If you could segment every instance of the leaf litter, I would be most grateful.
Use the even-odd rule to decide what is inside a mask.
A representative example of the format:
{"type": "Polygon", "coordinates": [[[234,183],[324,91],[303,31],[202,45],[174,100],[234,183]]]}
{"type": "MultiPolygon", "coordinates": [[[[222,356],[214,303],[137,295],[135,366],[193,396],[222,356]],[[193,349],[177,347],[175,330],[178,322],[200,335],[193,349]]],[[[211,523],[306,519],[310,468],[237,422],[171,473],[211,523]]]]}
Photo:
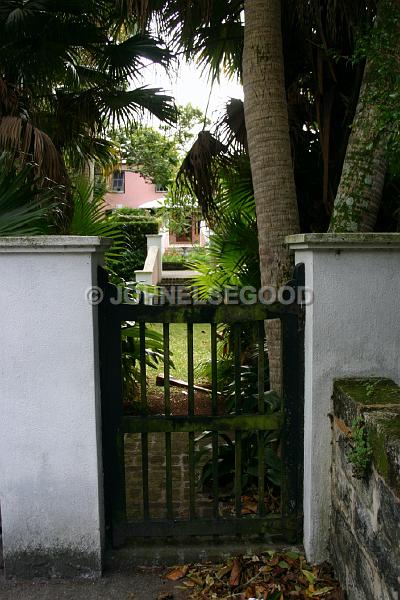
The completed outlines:
{"type": "Polygon", "coordinates": [[[223,563],[206,562],[201,564],[189,564],[177,566],[167,572],[165,578],[180,583],[180,588],[188,591],[187,600],[214,600],[218,599],[233,600],[289,600],[296,599],[345,600],[345,596],[338,583],[334,578],[331,566],[326,563],[316,566],[309,566],[303,554],[293,551],[278,552],[272,550],[251,556],[238,556],[223,563]]]}

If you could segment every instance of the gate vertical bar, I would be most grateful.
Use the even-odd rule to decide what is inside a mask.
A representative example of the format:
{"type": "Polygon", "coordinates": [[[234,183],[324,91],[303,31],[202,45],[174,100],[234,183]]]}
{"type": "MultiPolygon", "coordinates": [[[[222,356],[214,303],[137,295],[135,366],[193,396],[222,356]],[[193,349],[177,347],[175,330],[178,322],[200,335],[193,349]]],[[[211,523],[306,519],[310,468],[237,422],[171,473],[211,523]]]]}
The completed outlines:
{"type": "Polygon", "coordinates": [[[125,471],[124,448],[124,433],[119,429],[123,414],[122,391],[121,358],[121,323],[115,306],[110,301],[118,296],[117,288],[108,283],[107,272],[99,266],[98,273],[98,281],[104,293],[103,301],[99,304],[99,338],[101,397],[103,433],[103,457],[106,529],[108,541],[115,546],[121,545],[125,541],[117,534],[122,529],[118,526],[126,520],[125,471]]]}
{"type": "MultiPolygon", "coordinates": [[[[148,462],[148,432],[141,433],[142,465],[142,478],[143,500],[143,514],[145,520],[149,519],[149,485],[148,462]]],[[[141,390],[141,407],[143,411],[147,411],[147,387],[146,364],[146,344],[145,346],[146,325],[144,322],[140,322],[140,368],[141,390]]]]}
{"type": "MultiPolygon", "coordinates": [[[[194,366],[193,343],[193,323],[187,323],[187,339],[188,361],[188,412],[190,417],[194,416],[194,366]]],[[[190,431],[189,436],[189,509],[190,519],[194,519],[196,517],[195,496],[196,491],[195,484],[195,433],[190,431]]]]}
{"type": "MultiPolygon", "coordinates": [[[[265,414],[264,390],[265,388],[265,367],[264,344],[265,333],[264,332],[264,322],[261,321],[257,323],[258,359],[258,414],[265,414]]],[[[265,433],[262,431],[258,431],[257,434],[258,456],[258,513],[260,517],[265,516],[265,433]]]]}
{"type": "MultiPolygon", "coordinates": [[[[233,326],[234,360],[234,371],[235,393],[235,413],[239,415],[242,411],[241,394],[241,341],[240,337],[241,331],[240,324],[236,323],[233,326]]],[[[241,517],[242,474],[242,433],[240,430],[235,432],[235,511],[236,517],[241,517]]]]}
{"type": "MultiPolygon", "coordinates": [[[[218,381],[217,358],[217,325],[213,323],[211,325],[211,371],[212,393],[212,416],[216,416],[218,411],[218,404],[217,385],[218,381]]],[[[218,473],[218,432],[212,432],[212,468],[213,490],[213,514],[214,518],[218,518],[219,514],[219,496],[218,473]]]]}
{"type": "MultiPolygon", "coordinates": [[[[168,416],[171,414],[170,389],[170,328],[169,323],[164,323],[163,326],[164,362],[164,403],[165,415],[168,416]]],[[[171,437],[171,433],[167,432],[165,435],[165,451],[166,471],[165,475],[166,479],[166,499],[167,519],[173,519],[172,485],[172,460],[171,437]]]]}
{"type": "MultiPolygon", "coordinates": [[[[282,316],[282,369],[284,416],[284,424],[282,434],[282,457],[283,469],[282,492],[282,528],[289,542],[297,542],[301,538],[302,526],[302,490],[303,476],[302,460],[298,458],[303,456],[303,444],[304,384],[303,365],[304,343],[302,309],[298,303],[296,308],[293,312],[289,311],[282,316]]],[[[300,267],[296,267],[295,278],[290,284],[294,286],[297,292],[298,285],[304,285],[303,281],[304,273],[300,267]]]]}

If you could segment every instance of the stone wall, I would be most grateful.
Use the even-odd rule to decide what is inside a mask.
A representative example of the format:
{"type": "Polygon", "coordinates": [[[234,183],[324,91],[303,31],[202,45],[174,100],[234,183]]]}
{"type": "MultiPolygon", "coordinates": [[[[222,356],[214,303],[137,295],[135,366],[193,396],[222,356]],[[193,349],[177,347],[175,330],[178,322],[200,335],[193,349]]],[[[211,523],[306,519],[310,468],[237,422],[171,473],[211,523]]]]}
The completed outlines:
{"type": "Polygon", "coordinates": [[[332,489],[332,501],[330,543],[331,558],[338,577],[348,594],[349,600],[399,600],[400,596],[400,388],[388,379],[348,379],[335,382],[334,389],[332,489]],[[363,475],[360,460],[362,451],[355,460],[351,453],[353,448],[360,449],[360,442],[354,442],[356,428],[365,440],[368,464],[363,475]]]}

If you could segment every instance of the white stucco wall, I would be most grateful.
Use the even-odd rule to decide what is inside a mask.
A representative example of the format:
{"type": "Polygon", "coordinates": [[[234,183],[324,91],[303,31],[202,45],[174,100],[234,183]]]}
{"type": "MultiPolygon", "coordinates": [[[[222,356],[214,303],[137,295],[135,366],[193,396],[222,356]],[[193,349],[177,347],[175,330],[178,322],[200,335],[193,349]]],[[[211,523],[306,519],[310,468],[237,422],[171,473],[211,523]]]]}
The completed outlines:
{"type": "Polygon", "coordinates": [[[333,380],[339,377],[375,376],[388,377],[400,384],[400,320],[398,311],[400,294],[400,234],[341,235],[319,234],[310,235],[292,236],[287,240],[295,251],[295,262],[305,264],[305,284],[314,291],[314,302],[306,307],[305,342],[305,429],[304,452],[304,542],[307,556],[311,562],[320,562],[328,558],[328,536],[330,512],[330,497],[331,435],[330,418],[333,380]]]}
{"type": "Polygon", "coordinates": [[[105,243],[97,238],[45,237],[17,239],[0,238],[0,316],[0,503],[2,519],[4,561],[7,575],[94,575],[100,573],[103,529],[101,442],[97,344],[97,309],[87,302],[86,290],[96,282],[96,273],[105,243]]]}

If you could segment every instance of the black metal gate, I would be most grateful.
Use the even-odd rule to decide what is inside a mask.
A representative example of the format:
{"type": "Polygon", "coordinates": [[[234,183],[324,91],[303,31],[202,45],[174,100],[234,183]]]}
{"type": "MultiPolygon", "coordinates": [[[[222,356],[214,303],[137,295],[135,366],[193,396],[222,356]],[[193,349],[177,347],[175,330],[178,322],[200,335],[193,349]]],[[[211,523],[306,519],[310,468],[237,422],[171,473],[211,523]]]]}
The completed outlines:
{"type": "MultiPolygon", "coordinates": [[[[117,289],[108,283],[105,271],[100,268],[99,279],[105,296],[99,307],[101,381],[106,522],[110,540],[115,545],[121,545],[129,537],[158,537],[255,535],[294,543],[301,539],[302,531],[303,387],[303,342],[302,309],[297,300],[289,305],[278,304],[224,305],[196,304],[183,306],[117,302],[117,289]],[[124,414],[122,392],[121,363],[121,325],[124,321],[139,324],[140,338],[140,353],[141,407],[147,405],[145,344],[146,324],[162,324],[164,347],[164,414],[160,416],[124,414]],[[266,415],[264,399],[264,320],[280,319],[282,335],[282,406],[278,412],[266,415]],[[188,414],[184,416],[171,414],[170,393],[170,367],[169,346],[170,324],[185,323],[187,328],[188,414]],[[195,414],[193,347],[193,326],[197,323],[209,324],[211,364],[211,410],[208,416],[195,414]],[[254,323],[257,329],[258,343],[258,405],[253,414],[245,414],[242,407],[240,369],[240,328],[242,323],[254,323]],[[221,415],[218,409],[217,374],[217,328],[218,324],[229,324],[232,332],[234,352],[234,411],[221,415]],[[212,454],[212,518],[198,516],[196,507],[195,452],[195,432],[210,431],[212,454]],[[127,434],[140,434],[141,441],[142,518],[129,521],[126,510],[126,495],[124,439],[127,434]],[[280,452],[282,468],[280,513],[266,514],[264,501],[265,461],[264,432],[281,430],[280,452]],[[188,463],[189,471],[188,518],[181,519],[174,516],[171,447],[172,435],[184,432],[188,437],[188,463]],[[149,433],[163,433],[165,458],[165,518],[154,518],[151,513],[149,499],[149,433]],[[256,514],[244,515],[242,509],[242,436],[249,432],[257,432],[258,472],[258,505],[256,514]],[[235,473],[232,514],[224,517],[219,509],[218,470],[218,435],[229,431],[234,443],[235,473]]],[[[296,289],[303,284],[303,270],[301,265],[296,268],[294,280],[290,284],[296,289]]]]}

